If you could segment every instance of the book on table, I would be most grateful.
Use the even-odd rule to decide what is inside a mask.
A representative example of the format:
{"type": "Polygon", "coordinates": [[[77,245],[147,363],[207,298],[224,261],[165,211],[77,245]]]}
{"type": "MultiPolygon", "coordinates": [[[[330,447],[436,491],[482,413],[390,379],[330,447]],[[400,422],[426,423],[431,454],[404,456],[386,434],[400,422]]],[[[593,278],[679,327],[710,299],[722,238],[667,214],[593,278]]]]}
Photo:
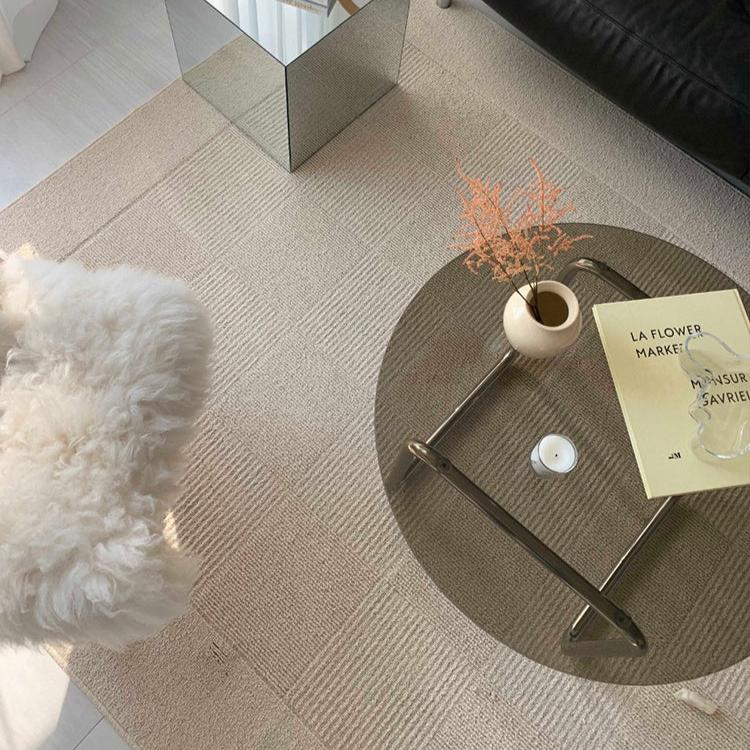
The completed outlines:
{"type": "MultiPolygon", "coordinates": [[[[750,453],[730,460],[716,458],[696,444],[697,422],[691,414],[701,383],[686,373],[680,363],[686,340],[690,335],[710,333],[718,337],[736,353],[750,353],[750,323],[737,289],[677,296],[599,304],[592,308],[647,496],[654,498],[750,484],[750,453]]],[[[704,401],[713,410],[750,408],[750,384],[746,369],[729,373],[713,372],[711,393],[704,401]]]]}

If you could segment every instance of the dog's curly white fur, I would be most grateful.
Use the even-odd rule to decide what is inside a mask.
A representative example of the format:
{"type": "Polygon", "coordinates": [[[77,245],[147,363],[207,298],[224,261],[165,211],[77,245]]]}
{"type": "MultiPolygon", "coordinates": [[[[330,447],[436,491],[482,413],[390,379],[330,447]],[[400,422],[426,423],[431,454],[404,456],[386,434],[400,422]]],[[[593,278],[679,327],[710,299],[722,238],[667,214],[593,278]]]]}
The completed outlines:
{"type": "Polygon", "coordinates": [[[183,283],[124,267],[90,272],[74,262],[56,263],[13,256],[0,267],[0,361],[6,362],[0,383],[0,640],[16,643],[94,641],[115,649],[152,634],[184,610],[198,567],[165,542],[162,526],[183,468],[182,452],[206,393],[210,329],[206,313],[183,283]]]}

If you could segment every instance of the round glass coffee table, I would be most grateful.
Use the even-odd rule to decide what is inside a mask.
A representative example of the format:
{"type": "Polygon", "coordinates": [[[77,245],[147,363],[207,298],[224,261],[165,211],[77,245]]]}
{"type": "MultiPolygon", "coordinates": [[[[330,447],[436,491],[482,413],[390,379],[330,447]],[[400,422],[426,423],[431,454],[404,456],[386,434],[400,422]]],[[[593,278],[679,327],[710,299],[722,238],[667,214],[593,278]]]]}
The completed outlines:
{"type": "MultiPolygon", "coordinates": [[[[391,507],[410,549],[441,591],[481,628],[520,653],[556,669],[597,680],[627,684],[655,684],[691,679],[729,666],[750,655],[750,486],[663,500],[646,499],[609,370],[591,314],[592,304],[640,296],[663,296],[737,287],[727,276],[690,253],[667,242],[631,230],[601,225],[569,224],[569,232],[593,237],[578,244],[565,276],[580,300],[584,330],[574,347],[550,361],[529,360],[511,353],[502,331],[502,312],[511,288],[467,271],[459,256],[438,271],[408,305],[392,335],[380,370],[375,413],[378,458],[391,507]],[[529,455],[537,441],[548,432],[570,435],[579,450],[579,465],[563,479],[542,479],[530,468],[529,455]]],[[[739,290],[746,308],[750,297],[739,290]]]]}

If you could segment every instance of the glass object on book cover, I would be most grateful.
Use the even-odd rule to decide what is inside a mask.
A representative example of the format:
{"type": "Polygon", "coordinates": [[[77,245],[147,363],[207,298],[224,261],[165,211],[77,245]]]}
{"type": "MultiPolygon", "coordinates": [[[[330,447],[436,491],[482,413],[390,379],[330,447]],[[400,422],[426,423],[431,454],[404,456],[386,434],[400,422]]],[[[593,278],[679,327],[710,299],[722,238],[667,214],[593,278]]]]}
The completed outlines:
{"type": "Polygon", "coordinates": [[[697,424],[696,439],[698,446],[716,458],[728,460],[738,458],[750,453],[750,354],[738,353],[717,336],[708,331],[687,336],[680,358],[681,367],[690,378],[695,397],[689,408],[690,414],[697,424]]]}

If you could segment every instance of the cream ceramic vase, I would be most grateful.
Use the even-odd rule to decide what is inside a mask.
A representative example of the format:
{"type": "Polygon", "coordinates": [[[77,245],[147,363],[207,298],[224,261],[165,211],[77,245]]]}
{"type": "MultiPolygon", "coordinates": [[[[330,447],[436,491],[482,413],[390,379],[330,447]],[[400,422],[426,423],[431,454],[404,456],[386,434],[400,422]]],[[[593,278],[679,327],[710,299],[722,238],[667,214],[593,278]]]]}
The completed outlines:
{"type": "Polygon", "coordinates": [[[537,293],[544,323],[540,323],[534,317],[530,307],[524,300],[531,299],[532,290],[529,285],[522,287],[519,294],[513,293],[506,304],[503,317],[504,331],[512,347],[524,356],[543,359],[553,357],[571,346],[577,339],[580,333],[582,324],[579,304],[576,296],[570,288],[560,282],[552,280],[543,280],[538,282],[537,293]]]}

